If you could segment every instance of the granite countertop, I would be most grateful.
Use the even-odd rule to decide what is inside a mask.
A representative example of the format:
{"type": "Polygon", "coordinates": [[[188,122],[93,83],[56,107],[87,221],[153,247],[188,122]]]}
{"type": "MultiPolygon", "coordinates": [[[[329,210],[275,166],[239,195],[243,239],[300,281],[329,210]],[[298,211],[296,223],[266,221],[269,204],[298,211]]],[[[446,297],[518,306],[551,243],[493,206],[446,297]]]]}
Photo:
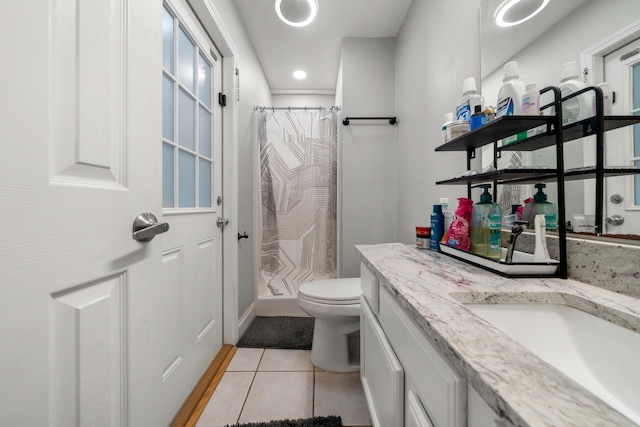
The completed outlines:
{"type": "Polygon", "coordinates": [[[464,307],[461,303],[557,303],[572,306],[636,331],[640,331],[640,300],[569,279],[565,280],[552,278],[518,279],[506,278],[439,253],[396,243],[355,247],[361,254],[364,262],[422,329],[502,420],[506,425],[523,426],[633,426],[637,425],[614,410],[610,406],[464,307]]]}

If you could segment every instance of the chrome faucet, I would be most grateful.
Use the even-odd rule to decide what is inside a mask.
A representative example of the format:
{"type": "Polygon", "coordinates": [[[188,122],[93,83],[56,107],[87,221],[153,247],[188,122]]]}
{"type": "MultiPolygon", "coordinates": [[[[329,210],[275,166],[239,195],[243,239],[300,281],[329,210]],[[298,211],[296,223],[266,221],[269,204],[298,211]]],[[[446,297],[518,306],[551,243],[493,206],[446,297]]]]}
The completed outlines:
{"type": "Polygon", "coordinates": [[[528,221],[514,221],[512,228],[505,260],[505,262],[509,264],[512,263],[513,254],[517,238],[524,230],[524,227],[528,225],[528,221]]]}

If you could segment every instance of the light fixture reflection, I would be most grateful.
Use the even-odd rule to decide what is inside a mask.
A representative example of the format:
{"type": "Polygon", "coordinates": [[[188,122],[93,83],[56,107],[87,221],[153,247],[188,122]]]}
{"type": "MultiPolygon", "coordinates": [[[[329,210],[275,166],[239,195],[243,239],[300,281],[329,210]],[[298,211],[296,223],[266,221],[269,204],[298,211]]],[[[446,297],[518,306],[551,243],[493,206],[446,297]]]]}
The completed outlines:
{"type": "MultiPolygon", "coordinates": [[[[532,12],[527,11],[528,15],[516,20],[506,21],[505,16],[509,11],[523,1],[523,0],[506,0],[496,9],[495,16],[496,24],[501,27],[509,27],[518,25],[527,21],[535,16],[543,10],[548,4],[550,0],[542,0],[540,6],[532,12]]],[[[531,0],[525,0],[524,3],[520,4],[521,8],[526,10],[531,0]]]]}
{"type": "Polygon", "coordinates": [[[276,0],[275,5],[276,12],[279,18],[285,23],[291,26],[298,27],[306,26],[314,20],[316,16],[318,8],[317,0],[276,0]]]}
{"type": "Polygon", "coordinates": [[[297,70],[292,73],[292,74],[294,78],[299,79],[304,79],[307,77],[307,73],[305,71],[301,70],[297,70]]]}

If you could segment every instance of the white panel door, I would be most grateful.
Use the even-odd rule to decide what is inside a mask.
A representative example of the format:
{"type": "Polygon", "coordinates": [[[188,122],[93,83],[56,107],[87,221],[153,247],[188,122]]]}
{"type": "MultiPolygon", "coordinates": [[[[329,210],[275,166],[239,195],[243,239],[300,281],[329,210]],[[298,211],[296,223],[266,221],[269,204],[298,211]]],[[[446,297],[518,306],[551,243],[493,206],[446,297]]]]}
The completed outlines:
{"type": "MultiPolygon", "coordinates": [[[[610,83],[611,89],[616,93],[615,102],[612,107],[612,115],[640,115],[640,52],[640,38],[620,48],[604,57],[604,80],[610,83]]],[[[605,179],[605,218],[619,215],[625,219],[621,225],[614,222],[603,224],[607,234],[640,234],[640,175],[618,177],[605,179]]],[[[605,136],[605,161],[607,166],[640,167],[640,125],[634,125],[608,132],[605,136]]]]}
{"type": "Polygon", "coordinates": [[[176,0],[166,3],[163,12],[163,210],[164,218],[171,223],[171,232],[163,237],[161,300],[163,307],[162,327],[163,331],[161,354],[163,366],[163,381],[164,399],[158,410],[168,415],[175,414],[222,346],[222,229],[216,226],[216,218],[222,215],[222,202],[218,203],[218,195],[222,200],[222,141],[221,110],[217,95],[221,91],[222,77],[219,54],[185,2],[176,0]]]}
{"type": "Polygon", "coordinates": [[[144,245],[132,239],[132,223],[138,214],[151,211],[163,221],[161,180],[162,76],[158,66],[162,61],[162,2],[147,0],[68,0],[30,1],[10,0],[3,3],[0,51],[4,63],[0,72],[0,130],[0,346],[0,426],[163,426],[172,420],[160,409],[163,401],[163,276],[163,239],[176,232],[172,229],[144,245]]]}

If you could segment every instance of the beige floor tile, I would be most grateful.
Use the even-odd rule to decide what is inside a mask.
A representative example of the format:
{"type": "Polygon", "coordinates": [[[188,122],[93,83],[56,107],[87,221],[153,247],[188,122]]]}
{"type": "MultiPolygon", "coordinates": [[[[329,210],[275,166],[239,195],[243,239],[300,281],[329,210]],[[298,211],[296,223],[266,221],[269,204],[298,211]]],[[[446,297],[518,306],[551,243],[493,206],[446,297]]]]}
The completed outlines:
{"type": "Polygon", "coordinates": [[[257,372],[244,408],[240,417],[240,423],[257,422],[266,422],[274,420],[307,418],[312,416],[313,384],[313,378],[314,372],[257,372]]]}
{"type": "Polygon", "coordinates": [[[292,350],[266,349],[257,371],[313,371],[314,367],[310,360],[310,356],[311,352],[308,350],[292,350]]]}
{"type": "Polygon", "coordinates": [[[256,371],[259,363],[265,349],[257,348],[237,348],[234,356],[226,370],[228,372],[248,371],[252,372],[256,371]]]}
{"type": "Polygon", "coordinates": [[[323,416],[334,415],[341,416],[342,420],[344,426],[370,426],[371,423],[360,379],[360,373],[338,373],[323,371],[317,371],[315,374],[315,383],[314,416],[323,416]]]}
{"type": "Polygon", "coordinates": [[[239,416],[248,393],[255,373],[253,372],[226,372],[223,376],[196,425],[198,427],[222,427],[228,424],[231,425],[237,422],[239,416]]]}

